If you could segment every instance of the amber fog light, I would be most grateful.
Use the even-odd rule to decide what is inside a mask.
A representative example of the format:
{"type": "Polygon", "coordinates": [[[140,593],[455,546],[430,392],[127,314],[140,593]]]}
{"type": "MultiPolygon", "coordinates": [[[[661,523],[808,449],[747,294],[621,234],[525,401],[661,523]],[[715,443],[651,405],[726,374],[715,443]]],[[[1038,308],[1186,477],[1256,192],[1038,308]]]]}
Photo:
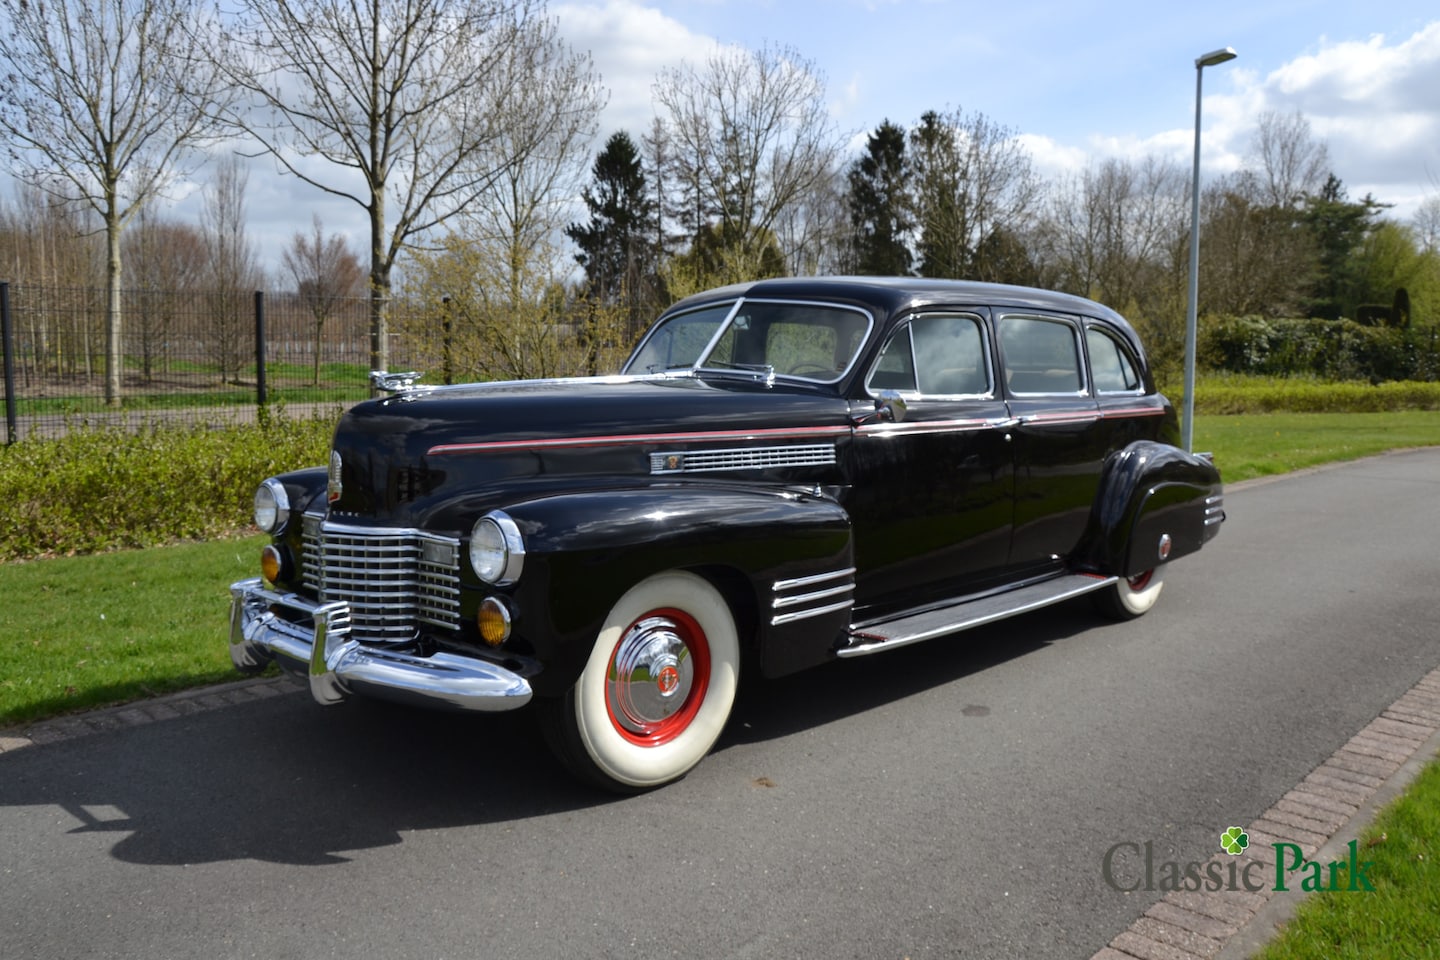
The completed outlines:
{"type": "Polygon", "coordinates": [[[263,548],[261,555],[261,570],[263,578],[272,583],[277,582],[280,578],[283,567],[283,559],[279,550],[273,545],[269,545],[263,548]]]}
{"type": "Polygon", "coordinates": [[[477,616],[477,623],[481,637],[489,646],[498,646],[510,637],[511,629],[511,618],[508,610],[500,600],[494,597],[488,597],[481,602],[477,616]]]}

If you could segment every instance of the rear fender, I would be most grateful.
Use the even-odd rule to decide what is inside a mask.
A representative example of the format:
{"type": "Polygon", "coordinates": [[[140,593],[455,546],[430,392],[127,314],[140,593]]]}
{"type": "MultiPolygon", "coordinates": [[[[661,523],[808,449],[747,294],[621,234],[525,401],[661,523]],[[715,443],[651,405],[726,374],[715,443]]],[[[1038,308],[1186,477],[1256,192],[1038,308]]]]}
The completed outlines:
{"type": "Polygon", "coordinates": [[[850,523],[846,512],[829,498],[798,493],[684,485],[675,487],[601,491],[553,496],[503,507],[521,531],[526,551],[524,571],[514,590],[517,635],[527,641],[547,668],[535,684],[538,695],[559,695],[578,678],[606,615],[622,593],[649,576],[671,569],[688,569],[706,577],[728,597],[742,638],[748,639],[764,676],[780,675],[828,659],[848,625],[853,569],[850,523]],[[819,610],[801,618],[783,615],[819,610]]]}
{"type": "Polygon", "coordinates": [[[1151,441],[1137,441],[1115,455],[1107,467],[1092,517],[1090,549],[1083,563],[1105,573],[1131,577],[1199,550],[1216,533],[1223,514],[1218,507],[1222,489],[1219,472],[1210,461],[1170,445],[1151,441]]]}

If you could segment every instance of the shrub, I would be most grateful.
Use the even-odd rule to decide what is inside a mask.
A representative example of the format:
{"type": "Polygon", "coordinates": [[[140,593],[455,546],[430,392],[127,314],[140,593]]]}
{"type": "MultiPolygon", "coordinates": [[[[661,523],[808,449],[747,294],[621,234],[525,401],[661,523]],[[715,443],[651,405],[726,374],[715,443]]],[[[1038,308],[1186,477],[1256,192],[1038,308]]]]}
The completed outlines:
{"type": "Polygon", "coordinates": [[[1434,381],[1440,371],[1440,339],[1435,328],[1399,329],[1389,326],[1368,326],[1347,320],[1299,319],[1268,319],[1252,316],[1207,318],[1198,338],[1197,353],[1208,368],[1236,373],[1276,376],[1308,375],[1328,380],[1367,380],[1373,382],[1399,380],[1434,381]]]}
{"type": "Polygon", "coordinates": [[[256,423],[231,425],[224,429],[153,426],[137,433],[120,428],[83,429],[54,440],[30,440],[0,448],[0,560],[86,553],[122,547],[138,547],[235,533],[249,522],[253,492],[260,479],[278,472],[325,463],[335,418],[292,419],[273,414],[256,423]]]}

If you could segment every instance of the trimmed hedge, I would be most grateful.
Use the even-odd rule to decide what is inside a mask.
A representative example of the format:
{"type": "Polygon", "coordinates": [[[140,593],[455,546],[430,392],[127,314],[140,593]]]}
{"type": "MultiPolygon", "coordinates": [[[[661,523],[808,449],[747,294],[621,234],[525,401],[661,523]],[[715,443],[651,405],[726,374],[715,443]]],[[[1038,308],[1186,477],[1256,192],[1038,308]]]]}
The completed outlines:
{"type": "MultiPolygon", "coordinates": [[[[1374,385],[1364,382],[1338,382],[1299,378],[1289,379],[1212,375],[1200,378],[1196,388],[1196,413],[1200,415],[1226,415],[1287,412],[1294,413],[1368,413],[1407,410],[1440,410],[1440,382],[1391,382],[1374,385]]],[[[1180,393],[1177,389],[1172,399],[1178,407],[1180,393]]]]}
{"type": "Polygon", "coordinates": [[[255,487],[266,475],[325,463],[336,418],[292,419],[272,413],[259,423],[236,423],[224,428],[152,427],[136,434],[121,428],[81,429],[55,440],[30,440],[0,448],[0,561],[95,552],[117,548],[140,547],[233,534],[249,524],[255,487]]]}

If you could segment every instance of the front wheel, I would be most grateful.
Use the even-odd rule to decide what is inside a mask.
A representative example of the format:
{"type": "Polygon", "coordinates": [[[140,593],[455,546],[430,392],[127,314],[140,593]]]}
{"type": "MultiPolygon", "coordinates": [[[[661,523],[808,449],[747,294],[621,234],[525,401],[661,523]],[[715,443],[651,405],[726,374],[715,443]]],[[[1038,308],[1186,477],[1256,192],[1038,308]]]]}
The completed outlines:
{"type": "Polygon", "coordinates": [[[719,591],[701,577],[682,571],[670,571],[646,579],[625,593],[608,614],[579,680],[563,697],[545,704],[542,719],[548,742],[563,764],[580,777],[619,792],[638,792],[678,779],[700,762],[718,739],[734,703],[739,671],[739,642],[731,610],[719,591]]]}
{"type": "Polygon", "coordinates": [[[1117,620],[1128,620],[1136,618],[1148,612],[1158,601],[1163,586],[1164,566],[1160,565],[1131,578],[1122,578],[1116,584],[1092,594],[1096,608],[1103,614],[1117,620]]]}

